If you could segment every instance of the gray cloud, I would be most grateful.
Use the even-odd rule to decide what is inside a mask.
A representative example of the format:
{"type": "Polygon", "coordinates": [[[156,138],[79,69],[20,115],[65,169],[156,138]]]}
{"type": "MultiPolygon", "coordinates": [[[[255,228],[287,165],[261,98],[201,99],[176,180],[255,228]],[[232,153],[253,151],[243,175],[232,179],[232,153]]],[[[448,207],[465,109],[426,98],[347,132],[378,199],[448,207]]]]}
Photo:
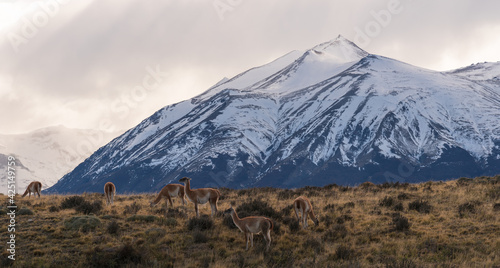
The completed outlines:
{"type": "MultiPolygon", "coordinates": [[[[165,105],[185,99],[200,93],[225,76],[232,76],[254,66],[263,64],[294,49],[306,49],[341,34],[354,41],[358,36],[357,29],[367,32],[367,25],[378,23],[381,30],[361,47],[371,53],[379,54],[431,69],[452,69],[480,61],[500,61],[500,52],[492,49],[495,44],[499,44],[500,18],[497,13],[500,8],[500,2],[449,1],[413,1],[407,0],[365,1],[275,1],[253,0],[171,1],[91,1],[84,3],[70,0],[51,15],[39,6],[8,26],[0,27],[0,57],[4,63],[0,67],[0,120],[5,123],[0,126],[0,133],[23,132],[48,125],[63,124],[71,127],[98,128],[103,118],[111,120],[115,128],[129,128],[165,105]],[[146,66],[160,66],[161,71],[168,74],[158,87],[137,99],[129,107],[125,117],[112,107],[124,96],[130,96],[135,86],[140,86],[147,75],[146,66]],[[32,21],[39,12],[47,13],[48,23],[42,27],[36,27],[37,33],[16,47],[11,44],[12,34],[22,35],[26,20],[32,21]],[[398,6],[399,12],[380,22],[375,14],[385,14],[390,4],[398,6]]],[[[42,6],[57,0],[44,0],[42,6]]]]}

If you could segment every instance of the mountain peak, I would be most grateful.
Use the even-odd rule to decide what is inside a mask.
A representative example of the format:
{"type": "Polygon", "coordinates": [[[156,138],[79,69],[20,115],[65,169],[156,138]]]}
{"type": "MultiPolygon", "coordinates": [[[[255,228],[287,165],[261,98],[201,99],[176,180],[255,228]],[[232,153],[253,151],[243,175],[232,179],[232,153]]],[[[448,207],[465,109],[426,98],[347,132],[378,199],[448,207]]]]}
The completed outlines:
{"type": "Polygon", "coordinates": [[[314,53],[318,55],[323,55],[328,57],[333,58],[338,62],[350,62],[359,60],[365,56],[369,55],[369,53],[360,48],[354,43],[347,39],[340,34],[338,37],[334,39],[320,44],[315,46],[308,51],[314,53]]]}

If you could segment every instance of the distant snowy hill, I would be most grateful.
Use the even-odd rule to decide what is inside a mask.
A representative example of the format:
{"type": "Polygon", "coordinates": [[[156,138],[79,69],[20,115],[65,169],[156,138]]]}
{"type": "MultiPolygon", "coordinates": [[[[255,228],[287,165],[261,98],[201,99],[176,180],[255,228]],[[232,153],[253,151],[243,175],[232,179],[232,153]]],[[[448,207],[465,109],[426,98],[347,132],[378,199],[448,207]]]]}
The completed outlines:
{"type": "MultiPolygon", "coordinates": [[[[0,169],[6,170],[7,160],[8,155],[16,158],[16,165],[17,192],[23,193],[29,183],[34,180],[41,181],[44,189],[54,184],[63,176],[72,170],[89,156],[96,150],[107,143],[113,138],[122,133],[109,133],[92,130],[71,129],[61,126],[56,126],[36,130],[27,134],[7,135],[0,135],[0,169]]],[[[2,193],[6,193],[7,189],[6,172],[0,173],[0,182],[2,193]]]]}
{"type": "Polygon", "coordinates": [[[471,79],[477,81],[500,81],[500,61],[493,63],[488,62],[473,64],[469,66],[461,68],[448,72],[449,73],[457,75],[471,79]]]}
{"type": "Polygon", "coordinates": [[[432,179],[442,179],[500,173],[500,88],[495,80],[498,75],[496,64],[484,64],[482,68],[437,72],[417,67],[385,57],[369,54],[340,35],[334,40],[320,44],[306,51],[294,51],[268,64],[248,70],[230,79],[225,79],[195,98],[164,107],[132,129],[100,149],[52,187],[50,192],[69,192],[100,191],[106,181],[114,181],[119,191],[138,192],[158,191],[166,184],[185,176],[192,176],[194,188],[208,186],[238,188],[256,186],[298,187],[306,185],[323,185],[332,183],[353,185],[365,181],[381,182],[390,181],[413,182],[432,179]]]}

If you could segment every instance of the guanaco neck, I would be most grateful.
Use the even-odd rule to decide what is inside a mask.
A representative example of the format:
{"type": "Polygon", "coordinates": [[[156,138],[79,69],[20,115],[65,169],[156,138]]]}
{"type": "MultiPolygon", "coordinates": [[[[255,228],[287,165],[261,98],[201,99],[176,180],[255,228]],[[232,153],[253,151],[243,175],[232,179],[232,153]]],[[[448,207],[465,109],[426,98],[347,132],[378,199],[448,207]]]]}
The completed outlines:
{"type": "Polygon", "coordinates": [[[187,193],[191,193],[193,192],[190,187],[190,180],[186,180],[185,183],[185,191],[186,195],[187,193]]]}
{"type": "Polygon", "coordinates": [[[239,225],[241,219],[238,216],[235,210],[233,209],[231,212],[231,216],[233,220],[236,225],[239,225]]]}
{"type": "Polygon", "coordinates": [[[313,220],[317,220],[317,219],[312,208],[312,206],[310,210],[310,215],[313,220]]]}

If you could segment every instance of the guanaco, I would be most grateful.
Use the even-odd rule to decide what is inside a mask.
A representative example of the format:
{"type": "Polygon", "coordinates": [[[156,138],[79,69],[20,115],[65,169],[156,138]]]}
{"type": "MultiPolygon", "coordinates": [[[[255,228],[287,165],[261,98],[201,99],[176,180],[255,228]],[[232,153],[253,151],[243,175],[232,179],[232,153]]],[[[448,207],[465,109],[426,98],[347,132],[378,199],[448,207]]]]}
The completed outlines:
{"type": "Polygon", "coordinates": [[[37,181],[32,181],[28,186],[22,197],[24,197],[27,195],[28,195],[30,199],[31,195],[32,192],[35,197],[37,193],[39,198],[40,198],[41,194],[40,195],[42,186],[41,182],[37,181]]]}
{"type": "Polygon", "coordinates": [[[223,213],[230,214],[232,218],[235,225],[245,234],[246,240],[246,251],[249,247],[249,242],[251,242],[251,247],[253,247],[253,234],[262,234],[266,242],[266,251],[268,251],[270,247],[271,241],[271,237],[270,233],[273,228],[273,222],[268,218],[260,216],[251,216],[240,219],[232,206],[223,213]]]}
{"type": "Polygon", "coordinates": [[[106,197],[106,201],[107,205],[113,204],[114,197],[116,192],[116,188],[114,184],[111,182],[107,182],[104,187],[104,192],[106,197]]]}
{"type": "Polygon", "coordinates": [[[304,229],[308,227],[307,219],[308,215],[309,215],[317,227],[319,225],[319,221],[315,215],[313,211],[313,208],[308,198],[303,196],[300,196],[294,200],[294,208],[297,219],[299,222],[302,221],[303,227],[304,229]],[[300,212],[301,216],[298,216],[300,212]]]}
{"type": "Polygon", "coordinates": [[[164,196],[168,201],[169,202],[171,207],[173,207],[173,203],[172,202],[171,197],[179,197],[181,200],[183,205],[185,205],[185,193],[184,186],[179,184],[169,184],[165,186],[164,186],[159,193],[154,201],[150,202],[150,206],[153,207],[159,203],[164,196]]]}
{"type": "Polygon", "coordinates": [[[220,196],[220,192],[216,189],[210,188],[190,189],[190,182],[191,178],[184,177],[178,181],[184,183],[184,191],[187,199],[195,205],[196,217],[200,217],[199,216],[198,204],[204,204],[209,202],[211,207],[211,216],[213,217],[217,211],[217,203],[220,196]]]}

